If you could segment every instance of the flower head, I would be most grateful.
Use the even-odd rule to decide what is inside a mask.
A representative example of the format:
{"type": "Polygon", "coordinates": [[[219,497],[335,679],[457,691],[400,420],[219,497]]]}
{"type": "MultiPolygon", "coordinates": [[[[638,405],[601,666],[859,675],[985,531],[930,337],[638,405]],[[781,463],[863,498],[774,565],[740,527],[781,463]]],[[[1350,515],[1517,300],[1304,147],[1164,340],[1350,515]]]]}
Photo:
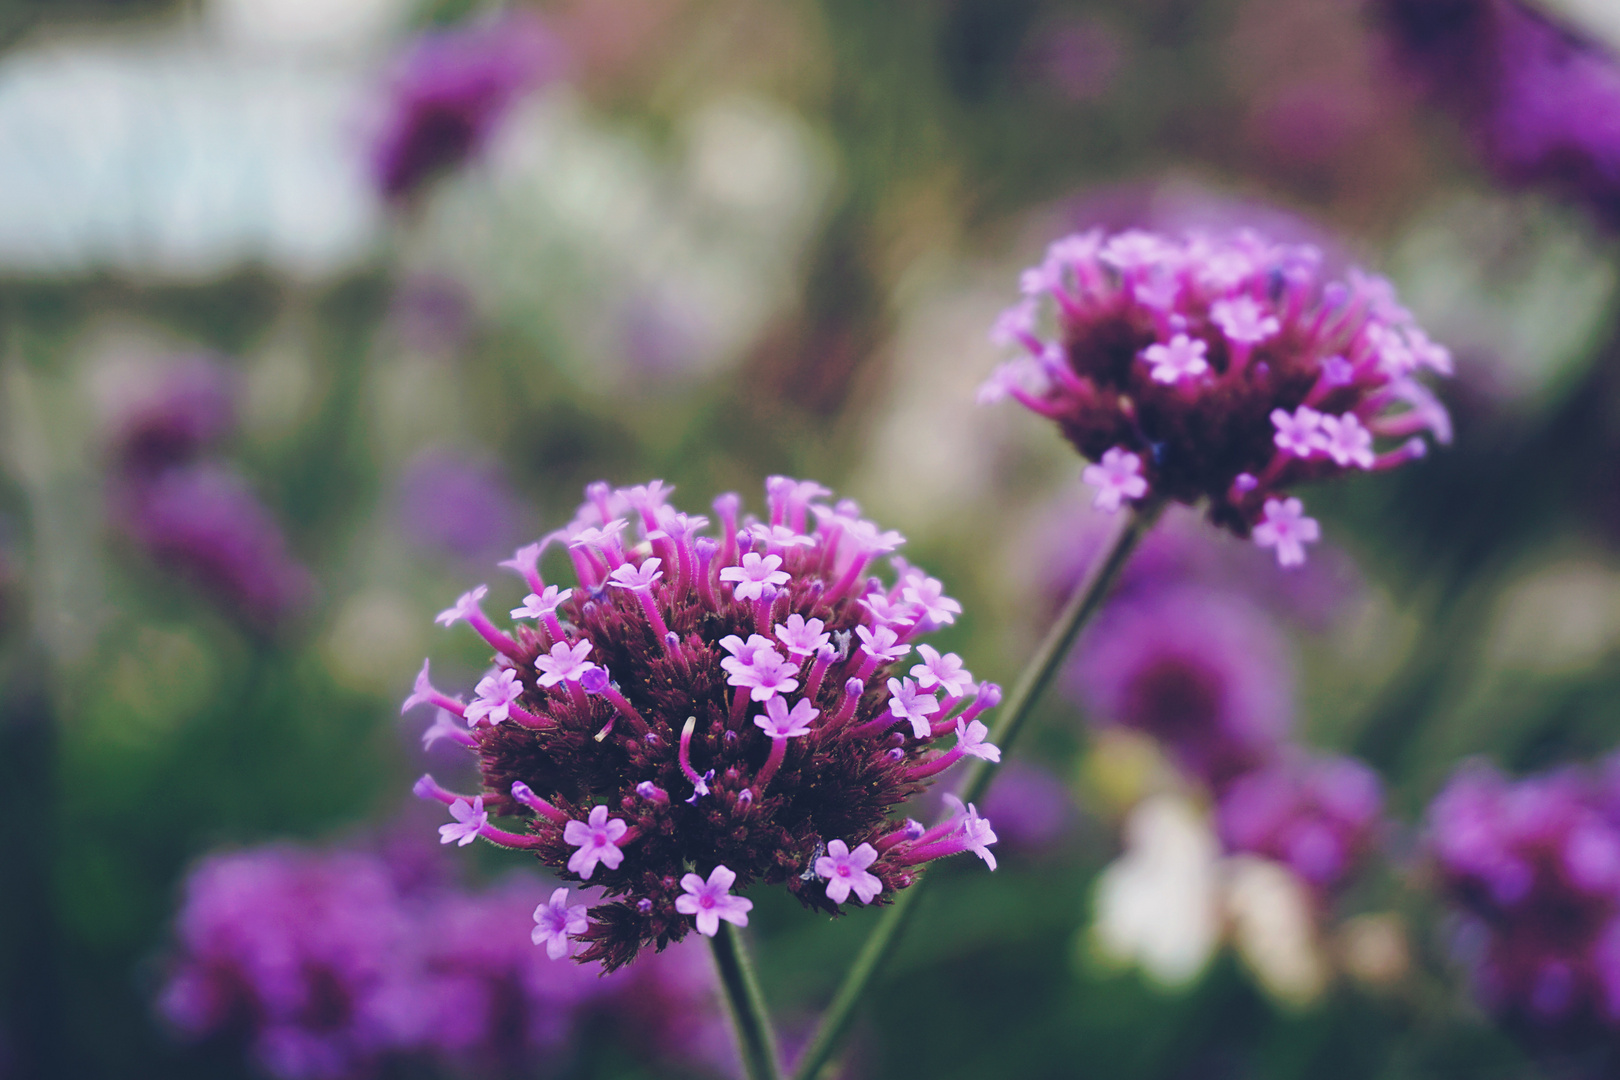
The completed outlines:
{"type": "Polygon", "coordinates": [[[1516,0],[1456,0],[1442,5],[1430,0],[1380,0],[1377,5],[1393,35],[1401,61],[1430,94],[1457,116],[1481,157],[1500,179],[1514,185],[1546,187],[1587,206],[1611,228],[1620,227],[1620,62],[1614,51],[1554,19],[1552,11],[1516,0]]]}
{"type": "MultiPolygon", "coordinates": [[[[1417,327],[1385,281],[1352,272],[1347,283],[1324,283],[1316,249],[1275,245],[1246,230],[1226,239],[1194,234],[1178,240],[1134,230],[1107,238],[1099,231],[1052,246],[1044,272],[1025,282],[1029,296],[999,334],[1026,352],[994,375],[980,398],[1012,397],[1050,419],[1092,464],[1084,472],[1098,508],[1115,512],[1127,499],[1207,503],[1210,520],[1242,537],[1275,535],[1262,527],[1270,501],[1286,507],[1290,487],[1354,470],[1391,468],[1422,455],[1412,433],[1428,429],[1444,442],[1444,414],[1415,380],[1423,369],[1444,373],[1450,357],[1417,327]],[[1039,314],[1028,301],[1052,298],[1054,334],[1041,336],[1039,314]],[[1374,444],[1379,438],[1407,440],[1380,455],[1374,444]]],[[[1284,566],[1303,561],[1305,536],[1295,534],[1278,549],[1284,566]]]]}
{"type": "Polygon", "coordinates": [[[1475,761],[1462,767],[1432,804],[1428,817],[1428,848],[1445,895],[1459,913],[1458,952],[1470,969],[1480,1004],[1526,1037],[1566,1047],[1572,1038],[1587,1046],[1613,1041],[1620,1032],[1620,870],[1620,822],[1615,815],[1614,776],[1572,767],[1515,781],[1475,761]]]}
{"type": "Polygon", "coordinates": [[[1292,720],[1291,667],[1281,632],[1265,615],[1242,599],[1209,589],[1183,585],[1125,598],[1108,608],[1082,637],[1068,682],[1094,722],[1137,730],[1160,741],[1178,764],[1196,777],[1219,784],[1274,758],[1292,720]]]}
{"type": "Polygon", "coordinates": [[[1379,779],[1371,770],[1352,758],[1285,759],[1238,777],[1220,793],[1217,809],[1219,831],[1229,850],[1258,854],[1288,865],[1305,882],[1323,895],[1343,883],[1377,839],[1382,801],[1379,779]]]}
{"type": "Polygon", "coordinates": [[[390,200],[402,200],[438,174],[460,164],[483,147],[494,128],[522,92],[537,83],[557,67],[555,42],[532,16],[514,15],[424,36],[402,60],[395,74],[390,113],[373,153],[373,168],[378,189],[390,200]]]}
{"type": "Polygon", "coordinates": [[[376,850],[313,850],[284,844],[208,856],[189,874],[175,928],[176,947],[156,1007],[176,1035],[188,1040],[243,1039],[256,1072],[278,1080],[335,1080],[393,1072],[516,1075],[547,1071],[581,1039],[632,1035],[624,1044],[649,1064],[709,1073],[707,1041],[725,1033],[707,950],[675,946],[609,977],[586,966],[553,963],[573,953],[588,925],[584,904],[569,904],[570,889],[547,887],[533,874],[508,874],[494,887],[476,890],[461,886],[430,850],[395,836],[376,850]]]}
{"type": "MultiPolygon", "coordinates": [[[[696,926],[705,934],[748,903],[730,894],[758,883],[784,886],[808,906],[836,913],[841,902],[807,869],[824,854],[829,836],[876,853],[853,895],[873,904],[911,883],[921,862],[973,849],[960,822],[944,838],[913,833],[888,815],[922,791],[948,755],[989,755],[978,716],[1000,698],[993,688],[979,693],[959,660],[918,640],[960,612],[941,582],[895,558],[892,582],[873,584],[873,559],[891,552],[901,538],[870,523],[847,501],[827,506],[820,486],[772,478],[769,523],[746,520],[735,495],[716,500],[714,533],[647,492],[592,485],[573,522],[561,531],[580,579],[571,590],[538,584],[538,554],[513,561],[535,594],[513,615],[528,621],[509,633],[476,613],[479,594],[453,609],[505,657],[474,706],[463,706],[423,682],[413,699],[476,713],[475,725],[459,732],[479,760],[487,811],[524,822],[521,833],[461,822],[470,800],[447,830],[530,852],[566,882],[587,881],[604,895],[589,911],[589,925],[572,936],[580,961],[625,964],[645,945],[679,939],[696,926]],[[686,875],[693,865],[724,871],[724,884],[686,875]],[[906,678],[914,640],[924,662],[906,678]],[[959,748],[940,753],[960,719],[959,748]],[[903,607],[904,621],[884,621],[903,607]]],[[[418,791],[452,805],[458,798],[429,783],[418,791]]]]}

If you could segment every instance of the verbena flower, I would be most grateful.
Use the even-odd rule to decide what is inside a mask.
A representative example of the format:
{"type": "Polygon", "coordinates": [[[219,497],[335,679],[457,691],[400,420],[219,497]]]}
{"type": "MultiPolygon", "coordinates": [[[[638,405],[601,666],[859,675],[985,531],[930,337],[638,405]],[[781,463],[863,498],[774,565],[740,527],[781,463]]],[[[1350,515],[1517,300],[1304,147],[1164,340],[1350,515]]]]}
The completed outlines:
{"type": "Polygon", "coordinates": [[[1620,57],[1516,0],[1380,0],[1379,6],[1407,69],[1427,91],[1459,116],[1483,159],[1501,180],[1520,185],[1546,185],[1585,204],[1611,227],[1620,227],[1620,57]]]}
{"type": "Polygon", "coordinates": [[[169,467],[192,462],[232,432],[236,426],[239,386],[232,370],[208,356],[179,358],[155,373],[147,390],[119,406],[111,421],[110,455],[118,470],[131,474],[149,475],[169,467]]]}
{"type": "Polygon", "coordinates": [[[1457,945],[1472,974],[1476,993],[1485,1007],[1536,1042],[1606,1044],[1612,1049],[1620,1027],[1620,823],[1612,814],[1612,795],[1596,775],[1574,767],[1513,782],[1486,764],[1473,762],[1460,769],[1429,810],[1429,849],[1445,894],[1463,912],[1457,945]]]}
{"type": "MultiPolygon", "coordinates": [[[[716,499],[717,536],[703,535],[710,522],[674,510],[662,483],[617,490],[595,483],[573,522],[505,562],[531,589],[511,628],[498,627],[481,611],[482,585],[440,616],[442,622],[465,621],[495,649],[495,672],[472,707],[432,687],[426,667],[405,707],[428,703],[464,719],[471,729],[438,733],[470,746],[483,772],[483,807],[520,822],[520,832],[478,822],[478,836],[532,853],[561,877],[601,887],[607,899],[591,908],[579,958],[617,968],[649,943],[661,947],[695,928],[712,935],[723,918],[743,925],[750,902],[735,894],[757,881],[784,885],[806,905],[838,914],[844,902],[883,903],[914,880],[920,863],[969,850],[993,864],[994,830],[969,806],[932,828],[890,820],[889,812],[965,755],[996,760],[980,716],[1000,700],[999,687],[975,684],[959,659],[918,642],[961,612],[936,580],[896,558],[892,581],[871,575],[875,560],[904,541],[863,519],[853,502],[823,503],[829,492],[815,484],[774,476],[767,484],[768,521],[743,520],[735,494],[716,499]],[[579,584],[563,591],[541,580],[540,557],[552,546],[566,550],[579,584]],[[868,861],[857,878],[819,871],[838,849],[868,861]]],[[[475,804],[423,777],[417,791],[457,813],[445,842],[460,840],[475,804]]]]}
{"type": "Polygon", "coordinates": [[[1194,776],[1217,785],[1274,759],[1292,721],[1292,678],[1287,650],[1277,628],[1264,614],[1239,597],[1197,586],[1173,586],[1126,596],[1108,607],[1083,637],[1067,681],[1092,721],[1136,730],[1160,740],[1177,764],[1194,776]]]}
{"type": "Polygon", "coordinates": [[[121,403],[108,419],[109,515],[118,528],[148,555],[193,580],[254,623],[269,627],[291,614],[307,600],[313,588],[309,572],[290,556],[280,524],[235,467],[216,457],[218,443],[235,429],[239,384],[227,366],[202,356],[177,359],[152,376],[147,391],[121,403]]]}
{"type": "Polygon", "coordinates": [[[271,626],[299,609],[313,591],[309,572],[290,556],[280,524],[234,468],[222,463],[199,463],[171,468],[148,478],[121,478],[113,488],[113,514],[125,533],[153,558],[194,581],[255,623],[271,626]]]}
{"type": "Polygon", "coordinates": [[[1228,850],[1257,854],[1285,864],[1323,898],[1344,882],[1378,841],[1383,795],[1377,774],[1357,760],[1344,757],[1321,758],[1287,757],[1235,778],[1219,795],[1216,811],[1219,833],[1228,850]]]}
{"type": "Polygon", "coordinates": [[[194,1039],[226,1033],[246,1039],[250,1053],[267,1072],[284,1080],[325,1080],[362,1074],[393,1049],[419,1041],[423,1023],[420,1005],[409,992],[415,941],[387,865],[375,857],[354,852],[312,853],[285,846],[209,857],[190,874],[176,928],[180,955],[158,1003],[161,1014],[181,1035],[194,1039]]]}
{"type": "Polygon", "coordinates": [[[1067,439],[1092,463],[1083,478],[1096,489],[1095,505],[1108,511],[1144,498],[1207,504],[1211,521],[1274,550],[1281,565],[1298,565],[1319,531],[1287,491],[1297,484],[1351,472],[1392,468],[1425,454],[1424,431],[1445,442],[1450,434],[1445,411],[1417,378],[1424,370],[1448,375],[1452,360],[1397,303],[1388,282],[1352,271],[1347,284],[1322,281],[1319,252],[1312,247],[1275,245],[1246,230],[1226,240],[1192,233],[1181,240],[1135,229],[1111,235],[1096,230],[1056,241],[1041,264],[1023,273],[1024,300],[1002,314],[991,337],[1027,354],[1000,367],[980,392],[982,402],[1012,397],[1057,424],[1067,439]],[[1398,440],[1399,444],[1379,452],[1374,440],[1398,440]],[[1050,328],[1043,327],[1043,307],[1050,309],[1050,328]]]}
{"type": "Polygon", "coordinates": [[[534,16],[511,12],[498,18],[424,35],[401,61],[394,75],[388,119],[373,150],[373,170],[379,191],[390,200],[402,200],[436,175],[457,166],[482,149],[498,123],[522,93],[552,73],[559,65],[558,44],[534,16]]]}
{"type": "Polygon", "coordinates": [[[554,889],[547,903],[540,882],[522,873],[481,891],[463,889],[433,873],[412,876],[420,852],[323,851],[281,845],[210,856],[190,874],[176,928],[177,949],[157,1007],[176,1032],[186,1038],[241,1041],[263,1071],[282,1080],[343,1080],[373,1076],[388,1063],[444,1063],[460,1074],[517,1075],[565,1061],[588,1029],[596,1039],[608,1033],[648,1061],[723,1062],[727,1045],[712,968],[700,950],[677,949],[606,979],[590,967],[550,964],[546,954],[567,955],[584,912],[566,887],[554,889]],[[556,933],[545,921],[556,908],[556,933]]]}

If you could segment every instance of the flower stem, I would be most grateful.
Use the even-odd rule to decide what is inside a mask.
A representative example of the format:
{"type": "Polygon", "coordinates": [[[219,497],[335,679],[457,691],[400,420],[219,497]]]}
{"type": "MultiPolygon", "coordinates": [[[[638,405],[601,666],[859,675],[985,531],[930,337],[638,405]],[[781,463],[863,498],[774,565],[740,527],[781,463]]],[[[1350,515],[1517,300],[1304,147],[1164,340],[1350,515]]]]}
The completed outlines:
{"type": "Polygon", "coordinates": [[[730,923],[722,921],[710,943],[737,1038],[740,1056],[749,1080],[781,1080],[780,1060],[767,1009],[745,946],[736,930],[730,923]]]}
{"type": "MultiPolygon", "coordinates": [[[[987,739],[1001,748],[1004,757],[1056,673],[1080,631],[1100,607],[1114,581],[1163,509],[1159,502],[1136,508],[1118,525],[1102,556],[1090,565],[1061,614],[1021,674],[991,726],[987,739]]],[[[899,892],[881,916],[843,980],[794,1073],[794,1080],[814,1080],[836,1051],[855,1016],[855,1010],[876,973],[893,952],[927,875],[899,892]]],[[[977,758],[965,769],[959,794],[965,803],[981,799],[993,776],[989,763],[977,758]]]]}

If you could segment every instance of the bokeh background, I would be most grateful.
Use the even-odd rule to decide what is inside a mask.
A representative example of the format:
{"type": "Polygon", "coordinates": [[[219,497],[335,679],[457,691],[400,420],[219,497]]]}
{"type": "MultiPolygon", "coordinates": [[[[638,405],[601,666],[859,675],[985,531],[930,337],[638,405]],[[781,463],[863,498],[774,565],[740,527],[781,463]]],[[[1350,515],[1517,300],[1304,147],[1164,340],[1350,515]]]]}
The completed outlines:
{"type": "MultiPolygon", "coordinates": [[[[1620,346],[1613,220],[1588,189],[1493,170],[1456,101],[1416,73],[1378,5],[1340,0],[793,0],[561,0],[529,6],[402,0],[0,0],[0,991],[0,1077],[316,1076],[250,1053],[240,1031],[186,1032],[168,1007],[186,877],[210,851],[365,851],[461,890],[550,891],[515,855],[479,847],[442,856],[409,784],[426,766],[455,779],[454,757],[420,744],[430,717],[397,708],[427,653],[442,687],[465,693],[486,661],[473,637],[435,628],[432,615],[481,580],[515,604],[522,588],[492,564],[570,517],[585,482],[667,480],[689,510],[734,489],[758,512],[765,475],[810,476],[861,502],[967,609],[943,637],[983,677],[1010,684],[1099,535],[1077,459],[1044,423],[974,397],[999,355],[985,333],[1047,241],[1078,227],[1256,228],[1388,275],[1430,334],[1454,350],[1453,445],[1417,466],[1312,493],[1328,538],[1301,572],[1173,513],[1021,743],[990,801],[1002,866],[946,865],[856,1030],[848,1068],[854,1076],[1180,1078],[1537,1077],[1561,1068],[1495,1025],[1470,990],[1466,950],[1425,857],[1425,808],[1462,761],[1481,754],[1513,775],[1603,757],[1620,742],[1620,346]],[[1263,714],[1299,753],[1353,755],[1383,786],[1376,824],[1359,823],[1329,886],[1221,830],[1210,794],[1167,747],[1117,721],[1131,708],[1263,714]],[[426,105],[481,77],[487,116],[408,140],[426,105]]],[[[528,1056],[387,1055],[329,1075],[604,1077],[729,1074],[702,985],[664,1000],[657,1039],[620,1038],[651,1025],[646,998],[609,996],[528,1056]],[[703,1029],[703,1050],[676,1056],[660,1041],[703,1029]]],[[[866,911],[832,924],[761,888],[750,933],[789,1044],[802,1037],[875,918],[866,911]]],[[[1546,11],[1602,51],[1620,38],[1612,5],[1568,0],[1546,11]]],[[[514,955],[530,953],[525,915],[510,924],[514,955]]],[[[448,932],[430,916],[410,936],[448,932]]]]}

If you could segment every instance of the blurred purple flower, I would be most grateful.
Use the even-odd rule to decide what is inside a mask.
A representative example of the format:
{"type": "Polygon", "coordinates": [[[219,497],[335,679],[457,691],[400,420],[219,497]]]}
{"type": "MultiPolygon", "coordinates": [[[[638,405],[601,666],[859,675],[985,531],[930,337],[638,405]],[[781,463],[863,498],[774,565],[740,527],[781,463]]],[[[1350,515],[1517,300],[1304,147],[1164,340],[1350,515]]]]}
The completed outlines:
{"type": "Polygon", "coordinates": [[[1292,677],[1287,649],[1276,627],[1261,612],[1239,597],[1209,589],[1182,587],[1153,591],[1110,606],[1086,632],[1066,681],[1094,722],[1123,726],[1152,736],[1162,742],[1175,760],[1192,774],[1216,785],[1272,759],[1292,721],[1292,677]]]}
{"type": "Polygon", "coordinates": [[[127,477],[115,481],[113,496],[114,516],[126,533],[159,562],[170,565],[262,625],[272,625],[290,615],[308,599],[313,587],[309,573],[289,555],[280,526],[236,470],[224,464],[200,463],[167,469],[153,477],[127,477]]]}
{"type": "Polygon", "coordinates": [[[1587,205],[1611,227],[1620,227],[1620,60],[1605,49],[1513,0],[1379,0],[1379,6],[1393,37],[1398,58],[1426,91],[1459,115],[1485,162],[1505,181],[1516,185],[1547,185],[1587,205]]]}
{"type": "Polygon", "coordinates": [[[1361,762],[1345,757],[1310,758],[1288,757],[1234,779],[1218,797],[1217,820],[1221,836],[1230,851],[1258,854],[1286,864],[1322,896],[1341,886],[1378,839],[1382,805],[1381,784],[1376,774],[1361,762]]]}
{"type": "Polygon", "coordinates": [[[209,857],[190,875],[176,929],[181,960],[159,998],[159,1011],[180,1035],[194,1040],[221,1033],[241,1037],[264,1071],[284,1080],[330,1080],[362,1074],[394,1047],[412,1044],[421,1025],[420,1002],[409,993],[408,972],[414,960],[414,937],[385,864],[367,855],[340,852],[316,854],[285,846],[209,857]]]}
{"type": "Polygon", "coordinates": [[[131,401],[123,403],[111,421],[110,456],[121,470],[134,473],[149,473],[192,461],[234,430],[239,389],[237,374],[212,357],[195,356],[175,360],[156,373],[155,377],[131,401]]]}
{"type": "Polygon", "coordinates": [[[1076,808],[1069,790],[1059,778],[1043,767],[1023,760],[1013,760],[1000,768],[997,782],[985,798],[985,814],[993,820],[1002,845],[1011,850],[1037,854],[1059,843],[1076,822],[1076,808]]]}
{"type": "Polygon", "coordinates": [[[1449,374],[1450,352],[1428,338],[1385,280],[1351,269],[1342,282],[1321,273],[1321,252],[1310,245],[1277,245],[1246,229],[1225,238],[1195,231],[1178,238],[1137,229],[1109,235],[1096,229],[1059,238],[1018,280],[1023,299],[1001,313],[989,331],[992,341],[1019,352],[980,386],[981,404],[1010,398],[1053,423],[1090,465],[1081,478],[1098,490],[1093,506],[1114,511],[1123,498],[1206,506],[1209,521],[1274,552],[1280,567],[1301,566],[1321,530],[1290,491],[1296,484],[1404,465],[1428,453],[1427,432],[1439,444],[1451,439],[1445,412],[1418,378],[1425,370],[1449,374]],[[1401,441],[1378,453],[1378,438],[1401,441]]]}
{"type": "Polygon", "coordinates": [[[209,856],[190,876],[176,927],[177,951],[157,1008],[183,1038],[241,1040],[262,1069],[281,1080],[334,1080],[371,1075],[386,1060],[435,1059],[457,1069],[517,1075],[567,1062],[587,1025],[649,1060],[724,1067],[731,1061],[711,967],[703,949],[674,947],[605,978],[597,968],[554,962],[531,940],[535,910],[551,890],[535,877],[518,874],[480,893],[394,871],[397,842],[384,856],[364,851],[319,851],[282,845],[209,856]]]}
{"type": "Polygon", "coordinates": [[[418,454],[405,468],[397,487],[397,516],[404,534],[420,547],[465,559],[480,560],[509,552],[528,527],[527,514],[513,495],[498,464],[445,449],[431,449],[418,454]]]}
{"type": "Polygon", "coordinates": [[[532,14],[510,11],[494,19],[423,35],[400,62],[393,77],[388,118],[373,151],[373,173],[379,190],[389,201],[403,201],[436,175],[457,167],[484,148],[494,129],[520,95],[556,73],[561,60],[558,42],[532,14]]]}
{"type": "Polygon", "coordinates": [[[1614,794],[1595,773],[1573,767],[1513,782],[1482,761],[1462,767],[1430,807],[1428,846],[1444,892],[1463,912],[1457,942],[1459,954],[1471,969],[1476,993],[1483,1005],[1536,1043],[1609,1042],[1620,1032],[1620,822],[1611,816],[1614,794]]]}

